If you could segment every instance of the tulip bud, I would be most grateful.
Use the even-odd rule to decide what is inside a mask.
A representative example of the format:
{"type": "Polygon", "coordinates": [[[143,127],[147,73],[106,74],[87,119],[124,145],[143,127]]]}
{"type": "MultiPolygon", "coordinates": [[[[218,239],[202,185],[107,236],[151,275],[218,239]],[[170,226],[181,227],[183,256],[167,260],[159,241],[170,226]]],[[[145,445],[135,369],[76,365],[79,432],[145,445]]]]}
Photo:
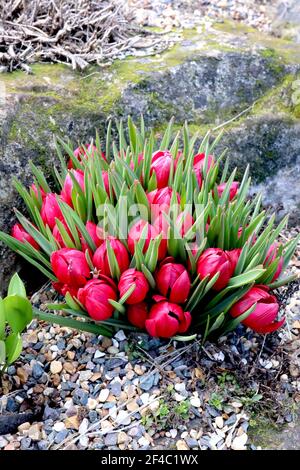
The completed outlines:
{"type": "Polygon", "coordinates": [[[217,291],[219,291],[226,287],[229,281],[233,274],[235,267],[228,253],[218,248],[207,248],[202,254],[198,260],[197,265],[197,272],[201,278],[199,279],[204,279],[208,274],[210,279],[219,271],[219,277],[212,288],[217,291]]]}
{"type": "MultiPolygon", "coordinates": [[[[269,247],[264,263],[264,267],[267,267],[275,260],[278,255],[278,252],[279,244],[276,242],[269,247]]],[[[278,279],[282,271],[283,266],[284,262],[284,258],[281,256],[279,260],[277,269],[271,281],[272,282],[273,282],[278,279]]]]}
{"type": "MultiPolygon", "coordinates": [[[[109,183],[109,180],[108,171],[102,170],[102,177],[104,185],[105,190],[108,196],[110,197],[111,195],[109,183]]],[[[114,196],[114,191],[113,194],[114,196]]],[[[113,192],[113,189],[112,190],[113,192]]]]}
{"type": "Polygon", "coordinates": [[[151,336],[157,337],[168,338],[173,336],[178,333],[183,333],[187,331],[191,323],[191,316],[189,312],[183,312],[182,308],[176,304],[165,301],[162,301],[152,306],[150,311],[149,316],[145,323],[146,329],[151,336]]]}
{"type": "MultiPolygon", "coordinates": [[[[128,253],[124,245],[117,239],[111,236],[106,237],[109,241],[112,249],[114,253],[121,273],[122,273],[128,269],[130,262],[128,253]]],[[[103,243],[95,252],[93,258],[93,263],[96,268],[100,271],[100,273],[110,277],[112,275],[108,260],[107,247],[106,243],[103,243]]]]}
{"type": "Polygon", "coordinates": [[[114,311],[114,307],[107,301],[110,299],[116,301],[117,299],[115,284],[111,281],[109,284],[106,280],[100,279],[93,279],[88,281],[85,286],[78,291],[78,300],[83,304],[87,311],[90,317],[96,321],[103,321],[111,317],[114,311]]]}
{"type": "Polygon", "coordinates": [[[38,244],[34,239],[23,227],[19,222],[12,227],[12,231],[11,233],[13,237],[23,243],[26,241],[34,248],[37,250],[41,250],[38,244]]]}
{"type": "Polygon", "coordinates": [[[176,167],[176,162],[174,161],[172,156],[169,151],[156,151],[152,156],[152,160],[150,168],[150,176],[154,172],[156,176],[157,186],[158,190],[167,186],[168,186],[169,176],[171,169],[172,162],[173,160],[176,167]]]}
{"type": "Polygon", "coordinates": [[[49,226],[52,231],[56,223],[56,219],[63,221],[64,219],[62,212],[57,201],[57,195],[53,193],[48,193],[45,198],[41,209],[41,215],[43,222],[49,226]]]}
{"type": "MultiPolygon", "coordinates": [[[[85,144],[86,150],[82,147],[79,147],[74,150],[74,155],[76,159],[81,163],[82,159],[87,159],[88,157],[88,153],[93,157],[95,153],[96,151],[97,153],[97,148],[95,145],[87,144],[86,146],[85,144]]],[[[73,161],[70,158],[67,166],[69,170],[74,168],[73,161]]],[[[101,156],[106,162],[107,160],[104,152],[101,152],[101,156]]]]}
{"type": "Polygon", "coordinates": [[[235,318],[240,316],[253,306],[255,303],[257,304],[253,312],[244,320],[242,322],[245,326],[249,327],[258,333],[269,333],[275,331],[281,327],[285,320],[285,318],[275,322],[278,313],[279,307],[276,297],[269,294],[267,286],[253,286],[230,310],[231,316],[235,318]]]}
{"type": "Polygon", "coordinates": [[[186,269],[183,265],[172,262],[163,262],[157,271],[155,277],[157,288],[162,295],[168,298],[170,302],[180,304],[186,302],[190,291],[191,285],[188,273],[186,269]]]}
{"type": "Polygon", "coordinates": [[[194,224],[194,220],[190,213],[185,213],[183,212],[179,214],[176,220],[176,227],[177,227],[182,238],[183,238],[193,225],[194,224]]]}
{"type": "MultiPolygon", "coordinates": [[[[68,173],[65,179],[64,185],[62,190],[61,193],[61,199],[65,202],[70,206],[73,207],[72,199],[73,181],[69,173],[68,173]]],[[[82,190],[83,192],[84,190],[84,175],[83,171],[79,170],[71,170],[72,173],[76,180],[79,184],[82,190]]]]}
{"type": "MultiPolygon", "coordinates": [[[[97,248],[103,244],[105,238],[104,236],[104,232],[102,228],[98,226],[94,223],[90,221],[88,221],[85,226],[87,231],[95,244],[97,248]]],[[[88,249],[90,255],[94,254],[93,253],[88,244],[85,240],[83,236],[80,238],[81,242],[82,251],[85,253],[86,249],[88,249]]]]}
{"type": "MultiPolygon", "coordinates": [[[[142,152],[141,154],[138,155],[138,166],[140,166],[144,160],[144,156],[142,152]]],[[[134,171],[134,162],[132,159],[130,162],[130,165],[129,165],[132,171],[134,171]]]]}
{"type": "Polygon", "coordinates": [[[90,269],[87,263],[84,253],[78,250],[66,248],[61,249],[56,251],[51,254],[50,260],[53,271],[59,281],[60,282],[74,288],[78,288],[84,286],[89,278],[91,277],[90,269]]]}
{"type": "Polygon", "coordinates": [[[37,188],[35,184],[33,184],[30,186],[36,197],[38,200],[39,195],[38,194],[38,189],[39,189],[41,196],[42,200],[44,200],[44,197],[45,199],[47,193],[46,193],[42,187],[37,188]]]}
{"type": "Polygon", "coordinates": [[[137,304],[131,305],[129,305],[127,309],[127,317],[129,322],[133,325],[141,329],[145,329],[145,321],[147,320],[148,316],[148,310],[146,302],[142,302],[137,304]]]}
{"type": "Polygon", "coordinates": [[[75,288],[59,282],[52,282],[52,287],[60,294],[64,296],[68,293],[73,297],[77,297],[78,289],[79,288],[75,288]]]}
{"type": "MultiPolygon", "coordinates": [[[[201,153],[194,156],[193,167],[194,172],[200,189],[201,189],[202,183],[202,176],[204,168],[205,160],[205,153],[201,153]]],[[[207,171],[215,164],[213,155],[208,155],[207,171]]]]}
{"type": "MultiPolygon", "coordinates": [[[[147,225],[149,229],[146,229],[145,240],[143,251],[144,254],[147,250],[151,239],[155,239],[159,234],[153,226],[144,220],[140,220],[134,224],[129,231],[128,236],[128,248],[131,254],[134,255],[135,243],[141,239],[142,233],[145,226],[147,225]]],[[[163,238],[159,246],[158,255],[158,259],[160,260],[164,258],[167,250],[167,241],[163,238]]]]}
{"type": "Polygon", "coordinates": [[[145,276],[142,272],[135,270],[137,269],[131,268],[133,269],[128,269],[122,273],[118,286],[121,298],[133,284],[137,284],[136,285],[135,289],[126,301],[127,304],[136,304],[142,302],[145,298],[149,290],[149,285],[147,280],[145,276]]]}
{"type": "MultiPolygon", "coordinates": [[[[238,191],[239,186],[239,182],[233,181],[229,192],[229,200],[231,201],[236,195],[238,191]]],[[[221,183],[217,188],[219,198],[221,197],[226,187],[227,183],[221,183]]]]}
{"type": "Polygon", "coordinates": [[[234,267],[233,273],[234,272],[238,262],[242,249],[238,248],[231,250],[226,252],[228,256],[229,256],[234,267]]]}

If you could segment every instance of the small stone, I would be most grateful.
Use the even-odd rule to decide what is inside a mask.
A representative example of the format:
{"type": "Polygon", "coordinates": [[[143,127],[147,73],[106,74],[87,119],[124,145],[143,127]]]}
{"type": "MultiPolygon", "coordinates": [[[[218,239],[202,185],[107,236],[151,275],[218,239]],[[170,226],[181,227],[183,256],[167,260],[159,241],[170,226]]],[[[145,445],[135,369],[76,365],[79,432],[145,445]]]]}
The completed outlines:
{"type": "Polygon", "coordinates": [[[140,398],[143,404],[143,405],[147,405],[149,402],[150,394],[148,393],[142,393],[144,394],[140,395],[140,398]]]}
{"type": "Polygon", "coordinates": [[[61,362],[59,361],[52,361],[50,365],[50,370],[52,374],[58,374],[62,371],[62,367],[63,367],[61,362]]]}
{"type": "Polygon", "coordinates": [[[94,358],[97,359],[105,356],[105,353],[100,351],[101,350],[96,350],[95,355],[94,353],[94,358]]]}
{"type": "Polygon", "coordinates": [[[235,402],[231,402],[230,405],[235,408],[241,408],[243,406],[242,403],[234,401],[235,402]]]}
{"type": "Polygon", "coordinates": [[[79,442],[80,446],[83,448],[87,448],[89,444],[89,440],[88,436],[83,435],[83,436],[80,437],[79,442]]]}
{"type": "Polygon", "coordinates": [[[28,437],[29,437],[34,441],[38,441],[42,438],[40,424],[32,424],[28,430],[28,437]]]}
{"type": "Polygon", "coordinates": [[[122,388],[120,382],[117,381],[112,383],[109,386],[110,391],[113,396],[118,397],[120,396],[122,388]]]}
{"type": "Polygon", "coordinates": [[[118,433],[117,441],[118,445],[127,442],[128,438],[128,437],[126,433],[121,431],[121,432],[118,433]]]}
{"type": "Polygon", "coordinates": [[[199,398],[197,397],[191,397],[190,400],[190,404],[196,408],[200,408],[201,407],[201,403],[199,398]]]}
{"type": "Polygon", "coordinates": [[[118,341],[122,341],[126,340],[126,336],[123,330],[119,330],[115,335],[115,337],[118,341]]]}
{"type": "Polygon", "coordinates": [[[145,391],[149,391],[154,385],[155,377],[153,373],[151,376],[146,376],[146,378],[142,377],[141,381],[140,382],[140,388],[145,391]]]}
{"type": "Polygon", "coordinates": [[[38,363],[36,363],[33,365],[32,372],[32,376],[36,379],[38,379],[43,375],[44,371],[43,367],[38,363]]]}
{"type": "Polygon", "coordinates": [[[195,439],[191,437],[187,436],[185,439],[185,440],[187,444],[190,449],[193,448],[197,448],[198,446],[198,441],[195,439]]]}
{"type": "Polygon", "coordinates": [[[20,442],[21,446],[20,445],[21,450],[25,450],[30,448],[32,440],[28,437],[23,437],[25,438],[22,438],[20,442]]]}
{"type": "Polygon", "coordinates": [[[101,389],[98,399],[100,400],[98,401],[102,403],[106,402],[108,397],[110,393],[109,389],[105,388],[106,389],[101,389]]]}
{"type": "Polygon", "coordinates": [[[24,384],[27,382],[28,378],[28,373],[24,368],[20,367],[18,368],[17,369],[17,375],[20,379],[21,383],[24,384]]]}
{"type": "Polygon", "coordinates": [[[0,449],[6,448],[5,447],[8,443],[8,441],[2,436],[0,436],[0,449]]]}
{"type": "Polygon", "coordinates": [[[97,400],[96,400],[92,398],[88,398],[87,406],[89,410],[94,410],[96,409],[98,404],[97,400]]]}
{"type": "Polygon", "coordinates": [[[174,439],[176,438],[178,431],[175,429],[170,429],[169,434],[170,432],[170,436],[174,439]]]}
{"type": "Polygon", "coordinates": [[[18,430],[22,435],[27,433],[27,432],[29,429],[31,425],[29,422],[25,422],[18,426],[18,430]]]}
{"type": "Polygon", "coordinates": [[[185,385],[185,383],[183,382],[179,382],[181,383],[176,383],[175,386],[175,390],[179,392],[185,391],[186,390],[185,385]]]}
{"type": "Polygon", "coordinates": [[[245,450],[245,445],[247,441],[248,437],[246,433],[243,434],[237,437],[235,437],[231,445],[231,448],[234,450],[245,450]]]}
{"type": "Polygon", "coordinates": [[[139,408],[139,406],[135,400],[131,400],[127,405],[127,407],[128,411],[133,412],[138,410],[139,408]]]}
{"type": "Polygon", "coordinates": [[[139,445],[142,447],[148,447],[150,444],[149,440],[144,436],[142,436],[138,441],[139,445]]]}
{"type": "Polygon", "coordinates": [[[59,431],[55,437],[54,442],[57,444],[59,444],[65,440],[69,433],[70,432],[66,429],[62,429],[60,432],[59,431]]]}
{"type": "Polygon", "coordinates": [[[107,352],[110,354],[114,355],[118,353],[119,351],[119,349],[114,346],[109,346],[111,347],[107,348],[107,352]]]}
{"type": "Polygon", "coordinates": [[[174,396],[175,400],[179,402],[184,401],[186,397],[183,396],[178,393],[175,393],[174,396]]]}
{"type": "Polygon", "coordinates": [[[189,450],[189,448],[187,444],[184,440],[179,440],[176,442],[176,446],[177,450],[189,450]]]}
{"type": "Polygon", "coordinates": [[[54,421],[58,419],[60,414],[59,410],[52,408],[47,405],[46,405],[44,410],[43,417],[44,420],[51,419],[54,421]]]}
{"type": "Polygon", "coordinates": [[[220,416],[219,416],[215,418],[215,421],[216,425],[219,429],[223,428],[224,422],[222,417],[220,416]]]}
{"type": "Polygon", "coordinates": [[[68,429],[72,429],[79,430],[80,423],[79,419],[77,415],[72,416],[68,417],[67,417],[64,423],[66,428],[68,429]]]}
{"type": "Polygon", "coordinates": [[[59,432],[65,429],[65,424],[62,422],[58,422],[54,424],[53,429],[57,432],[59,432]]]}
{"type": "Polygon", "coordinates": [[[102,340],[101,344],[102,348],[106,349],[112,345],[112,340],[110,338],[106,337],[105,336],[102,340]]]}
{"type": "Polygon", "coordinates": [[[111,446],[115,446],[117,444],[117,440],[118,438],[117,433],[110,433],[106,435],[104,439],[105,446],[109,447],[111,446]]]}
{"type": "Polygon", "coordinates": [[[120,410],[118,414],[116,419],[116,423],[120,425],[129,425],[131,422],[130,416],[129,416],[127,411],[123,410],[120,410]]]}

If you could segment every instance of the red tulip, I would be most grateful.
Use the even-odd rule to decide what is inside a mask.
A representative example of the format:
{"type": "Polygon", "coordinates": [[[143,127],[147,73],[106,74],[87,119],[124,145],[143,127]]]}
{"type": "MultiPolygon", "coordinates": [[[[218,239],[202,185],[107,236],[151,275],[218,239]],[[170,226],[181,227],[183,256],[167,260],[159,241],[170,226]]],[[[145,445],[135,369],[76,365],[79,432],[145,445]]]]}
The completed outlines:
{"type": "MultiPolygon", "coordinates": [[[[172,192],[172,188],[166,187],[161,189],[157,189],[147,194],[147,198],[151,208],[151,218],[153,222],[153,226],[156,228],[159,233],[167,234],[169,226],[167,219],[163,215],[163,213],[168,213],[170,208],[171,201],[173,190],[172,192]]],[[[178,193],[176,195],[178,203],[180,203],[180,197],[178,193]]]]}
{"type": "MultiPolygon", "coordinates": [[[[278,255],[278,252],[279,244],[276,242],[269,247],[264,264],[264,266],[267,267],[274,261],[278,255]]],[[[282,271],[284,260],[285,259],[281,256],[279,260],[277,269],[271,281],[272,282],[274,282],[280,275],[282,271]]]]}
{"type": "Polygon", "coordinates": [[[226,252],[229,256],[234,267],[233,273],[234,272],[238,262],[242,249],[238,248],[231,250],[226,252]]]}
{"type": "MultiPolygon", "coordinates": [[[[85,226],[87,231],[95,244],[97,248],[103,244],[105,238],[104,236],[104,232],[102,228],[98,226],[94,223],[90,221],[88,221],[85,226]]],[[[85,252],[87,248],[90,254],[91,255],[92,255],[92,251],[89,247],[88,243],[85,240],[83,236],[81,238],[81,243],[82,251],[85,252]]]]}
{"type": "MultiPolygon", "coordinates": [[[[62,248],[66,247],[66,246],[65,242],[64,242],[58,227],[56,223],[55,225],[52,232],[53,236],[60,246],[62,248]]],[[[72,241],[73,239],[73,238],[70,230],[68,226],[65,221],[62,221],[62,223],[67,232],[71,239],[72,241]]]]}
{"type": "MultiPolygon", "coordinates": [[[[135,243],[139,241],[141,237],[144,228],[147,224],[148,229],[146,230],[145,241],[143,249],[144,254],[147,250],[151,239],[155,239],[159,234],[156,229],[152,225],[147,222],[143,220],[140,220],[134,224],[129,231],[128,236],[128,248],[131,254],[134,254],[135,243]]],[[[160,260],[164,258],[167,250],[167,241],[164,239],[162,239],[159,247],[158,254],[158,259],[160,260]]]]}
{"type": "Polygon", "coordinates": [[[101,279],[93,279],[88,281],[86,285],[78,291],[78,300],[83,304],[91,318],[92,318],[96,321],[102,321],[107,319],[111,317],[114,311],[114,307],[107,301],[110,299],[115,301],[117,300],[116,289],[114,284],[112,281],[108,283],[107,280],[101,279]]]}
{"type": "Polygon", "coordinates": [[[182,308],[176,304],[165,301],[162,301],[152,306],[150,311],[149,316],[145,323],[146,329],[151,336],[157,337],[168,338],[173,336],[178,333],[183,333],[187,331],[191,323],[191,316],[189,312],[183,312],[182,308]]]}
{"type": "Polygon", "coordinates": [[[40,192],[42,200],[44,200],[44,197],[45,199],[47,193],[45,192],[43,188],[39,186],[39,188],[37,188],[35,184],[33,184],[30,186],[34,193],[37,199],[39,197],[38,194],[38,189],[40,192]]]}
{"type": "Polygon", "coordinates": [[[63,248],[52,253],[50,258],[52,269],[58,280],[60,282],[74,288],[78,288],[84,286],[89,278],[91,277],[90,270],[85,257],[84,253],[78,250],[67,248],[63,248]]]}
{"type": "MultiPolygon", "coordinates": [[[[111,247],[114,252],[119,268],[121,273],[128,269],[130,262],[128,253],[124,245],[117,239],[109,235],[107,238],[109,240],[111,247]]],[[[93,259],[93,263],[95,267],[99,270],[101,274],[103,274],[109,277],[112,275],[110,270],[107,251],[107,246],[104,242],[100,247],[98,247],[94,254],[93,259]]]]}
{"type": "MultiPolygon", "coordinates": [[[[236,195],[239,187],[239,182],[233,181],[232,185],[231,185],[229,194],[229,198],[230,202],[236,195]]],[[[221,183],[217,188],[219,198],[221,197],[226,187],[227,183],[221,183]]]]}
{"type": "Polygon", "coordinates": [[[269,333],[275,331],[281,327],[285,320],[285,317],[279,321],[275,321],[278,313],[279,307],[276,297],[269,294],[267,286],[254,286],[231,308],[230,313],[234,318],[238,317],[244,313],[256,303],[257,304],[253,312],[241,323],[259,333],[269,333]]]}
{"type": "MultiPolygon", "coordinates": [[[[256,242],[257,238],[257,236],[255,232],[254,232],[249,236],[249,240],[252,236],[252,244],[254,244],[256,242]]],[[[238,240],[242,235],[244,230],[243,227],[239,227],[238,232],[238,240]]]]}
{"type": "Polygon", "coordinates": [[[52,285],[55,290],[59,293],[64,296],[68,293],[73,297],[77,297],[78,289],[79,288],[75,288],[59,282],[52,282],[52,285]]]}
{"type": "Polygon", "coordinates": [[[134,290],[125,303],[130,304],[136,304],[142,302],[145,298],[149,290],[149,285],[145,275],[141,272],[133,268],[128,269],[122,273],[118,286],[120,297],[124,295],[133,284],[137,284],[134,290]]]}
{"type": "Polygon", "coordinates": [[[186,302],[190,291],[191,285],[189,276],[187,271],[185,267],[181,264],[174,263],[174,261],[168,262],[168,257],[165,262],[163,262],[155,274],[155,278],[158,291],[164,296],[168,298],[170,302],[180,304],[186,302]]]}
{"type": "Polygon", "coordinates": [[[176,226],[178,229],[181,236],[183,238],[193,225],[194,224],[194,220],[190,213],[186,213],[183,212],[179,214],[176,220],[176,226]]]}
{"type": "MultiPolygon", "coordinates": [[[[72,207],[73,206],[72,199],[73,181],[70,175],[70,173],[68,173],[65,179],[64,185],[62,190],[61,193],[61,199],[65,202],[70,206],[72,207]]],[[[82,190],[83,192],[84,190],[84,175],[83,171],[79,170],[71,170],[72,173],[76,180],[79,184],[82,190]]]]}
{"type": "Polygon", "coordinates": [[[219,291],[226,287],[229,281],[233,274],[235,268],[234,263],[228,253],[218,248],[207,248],[202,254],[198,260],[197,265],[197,271],[200,277],[200,279],[204,279],[208,274],[210,280],[217,272],[221,272],[220,273],[219,277],[212,288],[217,291],[219,291]]]}
{"type": "Polygon", "coordinates": [[[127,317],[129,322],[135,326],[141,329],[145,329],[145,323],[148,317],[148,310],[146,302],[142,302],[137,304],[131,305],[129,305],[127,309],[127,317]]]}
{"type": "Polygon", "coordinates": [[[157,186],[158,190],[167,186],[168,186],[169,176],[171,169],[172,161],[176,167],[176,163],[173,158],[171,153],[168,151],[156,151],[152,156],[152,160],[150,168],[150,176],[154,172],[156,176],[157,186]]]}
{"type": "MultiPolygon", "coordinates": [[[[138,166],[141,165],[144,159],[144,157],[143,153],[142,153],[138,155],[138,166]]],[[[130,167],[133,172],[134,170],[134,162],[132,159],[130,162],[130,167]]]]}
{"type": "Polygon", "coordinates": [[[56,223],[56,218],[62,221],[64,220],[64,218],[60,208],[57,201],[57,195],[53,193],[48,193],[45,198],[42,205],[41,211],[41,215],[43,222],[49,226],[52,231],[56,223]]]}
{"type": "MultiPolygon", "coordinates": [[[[97,153],[97,148],[95,145],[87,144],[86,146],[85,144],[86,150],[82,147],[79,147],[74,150],[74,155],[79,162],[83,161],[81,160],[83,159],[87,159],[88,157],[88,152],[93,157],[95,153],[96,151],[97,153]]],[[[68,169],[72,169],[74,168],[73,161],[69,158],[68,165],[68,169]]],[[[106,162],[107,160],[104,152],[101,152],[101,156],[106,162]]]]}
{"type": "MultiPolygon", "coordinates": [[[[202,176],[204,167],[205,159],[205,153],[201,153],[194,156],[193,167],[194,172],[196,176],[199,187],[200,189],[202,185],[202,176]]],[[[213,155],[208,155],[207,171],[215,164],[213,155]]]]}
{"type": "Polygon", "coordinates": [[[16,239],[23,243],[26,241],[34,248],[37,250],[41,250],[38,244],[34,239],[23,227],[19,222],[12,227],[12,236],[16,239]]]}

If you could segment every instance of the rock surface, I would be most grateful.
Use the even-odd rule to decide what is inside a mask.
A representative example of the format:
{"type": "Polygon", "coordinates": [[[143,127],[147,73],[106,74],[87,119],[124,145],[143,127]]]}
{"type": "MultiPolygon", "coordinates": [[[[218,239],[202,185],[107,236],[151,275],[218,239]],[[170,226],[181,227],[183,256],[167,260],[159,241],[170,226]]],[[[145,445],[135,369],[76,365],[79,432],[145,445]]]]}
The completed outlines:
{"type": "MultiPolygon", "coordinates": [[[[154,126],[159,136],[168,119],[174,115],[176,125],[180,125],[186,120],[191,124],[191,131],[198,131],[201,138],[209,128],[217,135],[215,128],[226,122],[224,135],[217,152],[228,147],[232,167],[237,163],[241,174],[247,163],[251,163],[251,171],[257,188],[263,189],[267,203],[280,209],[280,215],[291,210],[295,222],[300,219],[300,194],[297,189],[300,167],[300,84],[298,77],[300,52],[297,45],[284,39],[271,38],[248,27],[232,26],[229,22],[219,23],[202,30],[184,30],[181,38],[172,49],[160,55],[140,58],[136,57],[118,61],[104,69],[94,68],[82,75],[61,65],[33,65],[34,74],[29,76],[22,72],[0,75],[0,230],[8,231],[14,220],[12,207],[21,205],[12,184],[12,177],[16,176],[28,185],[32,182],[29,164],[30,158],[50,176],[52,162],[56,162],[53,138],[55,134],[70,138],[75,145],[80,141],[85,142],[93,137],[97,128],[103,138],[108,118],[125,118],[129,113],[136,119],[143,112],[147,126],[154,126]]],[[[1,245],[0,252],[1,265],[0,284],[4,289],[8,277],[16,266],[16,256],[1,245]]]]}

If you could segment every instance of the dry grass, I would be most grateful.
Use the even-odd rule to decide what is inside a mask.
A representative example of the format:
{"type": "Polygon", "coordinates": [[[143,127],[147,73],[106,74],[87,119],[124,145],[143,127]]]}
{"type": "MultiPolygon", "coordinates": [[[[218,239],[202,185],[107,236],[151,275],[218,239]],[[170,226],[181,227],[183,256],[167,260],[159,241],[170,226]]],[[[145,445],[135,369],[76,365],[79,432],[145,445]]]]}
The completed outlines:
{"type": "Polygon", "coordinates": [[[140,41],[142,36],[149,33],[131,22],[131,15],[124,0],[0,0],[0,68],[4,71],[11,71],[20,67],[30,72],[29,64],[37,61],[60,62],[71,64],[74,69],[84,69],[89,64],[94,63],[100,65],[114,58],[123,51],[133,48],[136,43],[140,41]]]}

